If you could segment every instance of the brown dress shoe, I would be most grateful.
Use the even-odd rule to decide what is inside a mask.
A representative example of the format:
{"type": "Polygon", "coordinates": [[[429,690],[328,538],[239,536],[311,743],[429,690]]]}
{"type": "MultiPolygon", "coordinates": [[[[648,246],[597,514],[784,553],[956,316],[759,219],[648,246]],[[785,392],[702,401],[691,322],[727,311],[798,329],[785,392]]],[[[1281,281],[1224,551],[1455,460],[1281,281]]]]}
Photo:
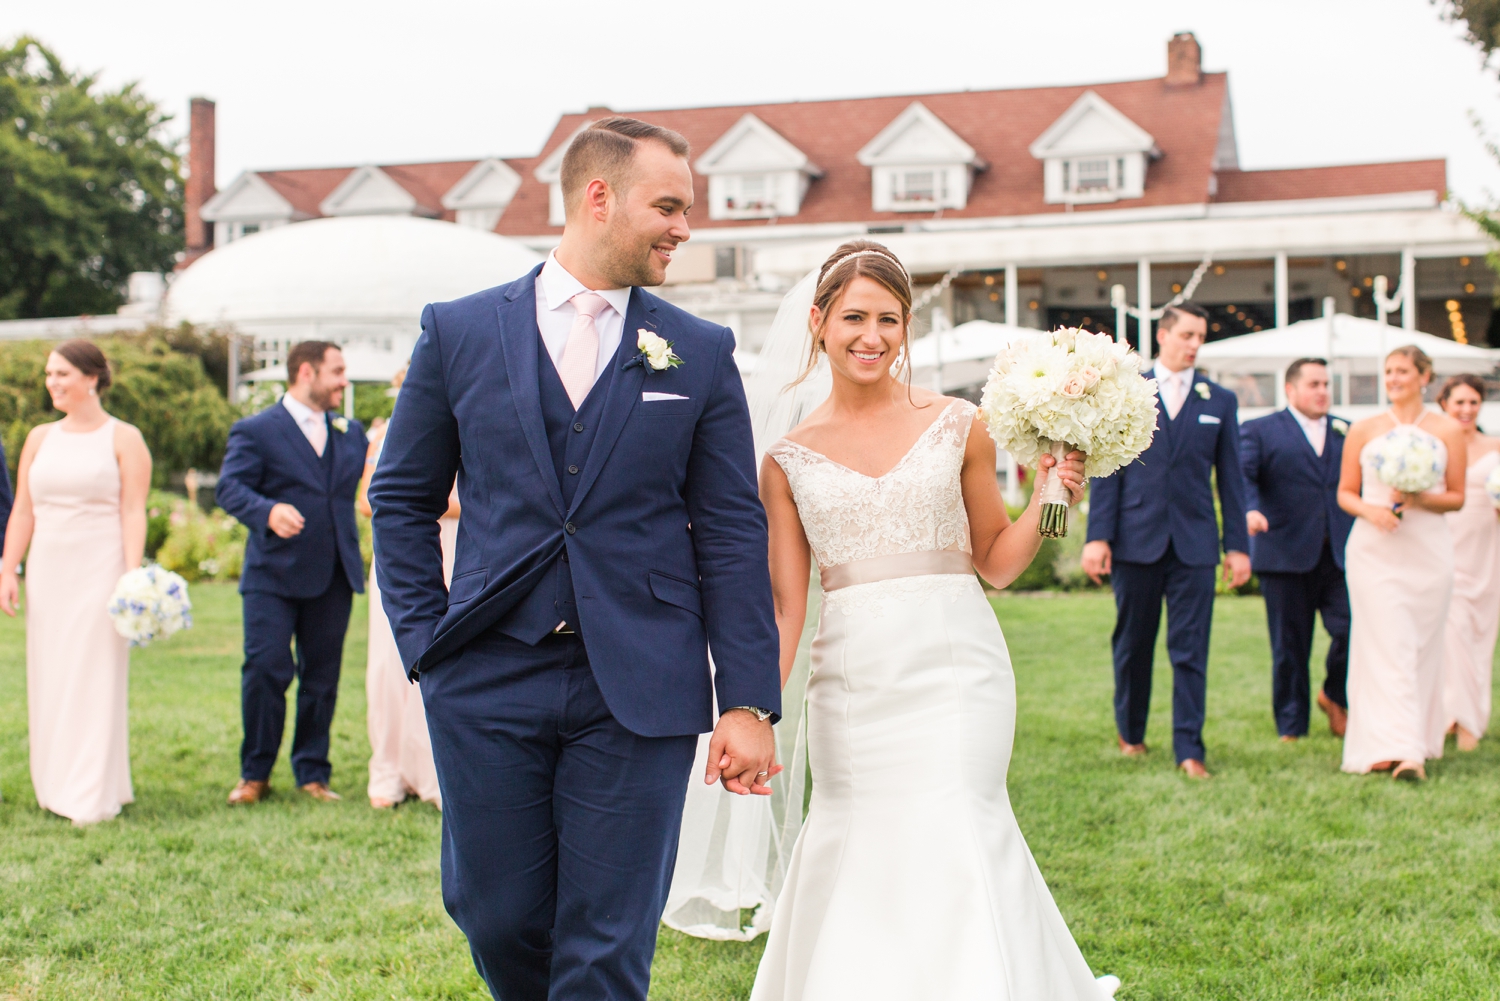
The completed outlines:
{"type": "Polygon", "coordinates": [[[1143,756],[1148,753],[1148,748],[1144,743],[1134,744],[1128,742],[1122,737],[1118,737],[1119,748],[1122,755],[1131,757],[1138,756],[1143,756]]]}
{"type": "Polygon", "coordinates": [[[227,801],[229,805],[249,805],[257,803],[266,797],[271,792],[268,781],[249,780],[241,779],[229,795],[227,801]]]}
{"type": "Polygon", "coordinates": [[[317,800],[324,802],[333,802],[341,800],[341,796],[330,789],[324,782],[310,782],[299,787],[302,791],[317,800]]]}
{"type": "Polygon", "coordinates": [[[1208,779],[1212,777],[1202,762],[1196,759],[1185,759],[1178,766],[1188,777],[1196,779],[1208,779]]]}
{"type": "Polygon", "coordinates": [[[1331,700],[1324,692],[1319,691],[1317,697],[1317,706],[1328,716],[1330,728],[1333,735],[1341,738],[1345,736],[1347,726],[1348,714],[1347,710],[1331,700]]]}
{"type": "Polygon", "coordinates": [[[1300,738],[1296,735],[1281,735],[1279,740],[1284,743],[1296,743],[1300,738]]]}

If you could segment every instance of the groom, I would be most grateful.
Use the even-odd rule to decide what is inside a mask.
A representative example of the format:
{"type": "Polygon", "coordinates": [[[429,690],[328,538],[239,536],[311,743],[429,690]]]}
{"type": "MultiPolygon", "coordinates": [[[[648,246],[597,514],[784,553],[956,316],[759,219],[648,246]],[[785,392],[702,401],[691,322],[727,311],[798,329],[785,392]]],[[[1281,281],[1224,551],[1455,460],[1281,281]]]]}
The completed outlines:
{"type": "Polygon", "coordinates": [[[404,662],[422,687],[444,805],[442,867],[445,906],[468,938],[475,964],[495,998],[510,1001],[645,1000],[658,923],[665,903],[697,734],[713,727],[714,696],[722,710],[710,747],[708,775],[732,792],[765,794],[775,771],[772,724],[779,709],[779,654],[750,424],[729,330],[693,317],[641,289],[662,284],[672,251],[690,236],[685,217],[694,197],[686,141],[674,132],[631,119],[607,117],[575,136],[565,154],[560,175],[567,223],[560,244],[544,264],[510,284],[428,308],[370,492],[382,595],[404,662]],[[451,589],[444,589],[438,526],[456,473],[462,510],[451,589]]]}

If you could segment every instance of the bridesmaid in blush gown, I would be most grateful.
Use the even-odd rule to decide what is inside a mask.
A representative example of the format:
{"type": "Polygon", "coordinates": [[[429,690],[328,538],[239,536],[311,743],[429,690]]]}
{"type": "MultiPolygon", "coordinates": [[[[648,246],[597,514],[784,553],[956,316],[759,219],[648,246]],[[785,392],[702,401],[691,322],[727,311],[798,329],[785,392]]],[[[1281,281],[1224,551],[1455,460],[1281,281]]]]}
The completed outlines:
{"type": "Polygon", "coordinates": [[[1466,445],[1457,421],[1425,409],[1422,393],[1431,378],[1431,360],[1415,346],[1395,348],[1385,359],[1384,374],[1390,410],[1354,424],[1346,438],[1338,496],[1340,507],[1357,518],[1346,548],[1346,575],[1351,611],[1351,638],[1348,687],[1349,711],[1341,768],[1354,774],[1390,769],[1396,779],[1425,780],[1425,759],[1442,757],[1446,721],[1442,703],[1443,639],[1454,572],[1453,543],[1445,514],[1463,506],[1466,445]],[[1435,440],[1447,463],[1444,479],[1424,494],[1396,494],[1374,475],[1371,454],[1375,441],[1399,427],[1435,440]]]}
{"type": "Polygon", "coordinates": [[[76,340],[59,345],[46,359],[46,387],[63,420],[35,427],[28,436],[19,463],[16,497],[0,559],[0,608],[14,617],[19,597],[18,565],[25,558],[28,703],[31,772],[38,805],[81,826],[111,818],[133,800],[128,747],[128,648],[105,611],[119,576],[142,561],[146,532],[145,502],[151,475],[151,456],[138,430],[107,415],[99,399],[111,382],[105,355],[91,342],[76,340]]]}
{"type": "MultiPolygon", "coordinates": [[[[371,746],[367,792],[372,808],[391,809],[411,794],[441,809],[441,796],[419,683],[409,681],[381,600],[375,568],[371,568],[368,587],[367,725],[371,746]]],[[[439,522],[445,581],[451,580],[459,510],[456,488],[450,496],[449,511],[439,522]]],[[[366,492],[384,444],[385,427],[372,427],[365,471],[357,496],[357,507],[368,518],[372,513],[366,492]]],[[[399,389],[405,369],[392,382],[399,389]]]]}
{"type": "Polygon", "coordinates": [[[1484,381],[1475,375],[1459,375],[1447,379],[1438,398],[1439,406],[1462,427],[1468,451],[1464,506],[1446,516],[1454,544],[1454,582],[1444,641],[1443,703],[1446,720],[1456,734],[1459,751],[1474,751],[1485,732],[1490,717],[1492,664],[1500,625],[1500,519],[1486,489],[1486,479],[1500,464],[1500,440],[1480,433],[1477,424],[1485,390],[1484,381]]]}

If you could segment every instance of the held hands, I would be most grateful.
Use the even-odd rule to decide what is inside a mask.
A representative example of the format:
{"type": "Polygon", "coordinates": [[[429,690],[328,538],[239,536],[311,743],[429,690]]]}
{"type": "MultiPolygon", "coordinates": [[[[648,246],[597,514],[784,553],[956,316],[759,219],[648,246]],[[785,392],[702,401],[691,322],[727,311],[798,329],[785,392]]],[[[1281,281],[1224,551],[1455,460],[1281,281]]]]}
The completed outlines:
{"type": "Polygon", "coordinates": [[[1247,583],[1251,575],[1251,561],[1246,553],[1235,551],[1227,551],[1224,558],[1224,579],[1232,588],[1236,589],[1247,583]]]}
{"type": "Polygon", "coordinates": [[[771,722],[760,720],[748,710],[731,709],[720,716],[710,742],[705,783],[710,785],[722,779],[725,790],[740,795],[770,795],[769,779],[782,771],[783,767],[775,763],[775,740],[771,722]]]}
{"type": "Polygon", "coordinates": [[[1379,530],[1387,533],[1395,531],[1401,524],[1398,514],[1407,507],[1407,499],[1412,495],[1397,495],[1403,500],[1394,509],[1372,504],[1366,504],[1363,513],[1363,517],[1379,530]]]}
{"type": "Polygon", "coordinates": [[[17,573],[13,570],[0,572],[0,609],[14,619],[19,606],[19,599],[20,587],[17,573]]]}
{"type": "Polygon", "coordinates": [[[1086,486],[1086,481],[1083,474],[1086,455],[1080,451],[1075,450],[1067,454],[1060,466],[1051,454],[1043,454],[1038,461],[1038,470],[1042,475],[1034,491],[1034,497],[1041,497],[1041,488],[1046,479],[1054,475],[1067,487],[1070,497],[1069,505],[1075,505],[1082,499],[1086,486]]]}
{"type": "Polygon", "coordinates": [[[1269,524],[1265,516],[1259,511],[1252,510],[1247,512],[1246,518],[1247,524],[1247,532],[1251,537],[1269,531],[1269,524]]]}
{"type": "Polygon", "coordinates": [[[286,503],[277,503],[271,509],[268,516],[268,526],[271,531],[283,539],[290,539],[301,533],[305,525],[305,519],[293,505],[286,503]]]}

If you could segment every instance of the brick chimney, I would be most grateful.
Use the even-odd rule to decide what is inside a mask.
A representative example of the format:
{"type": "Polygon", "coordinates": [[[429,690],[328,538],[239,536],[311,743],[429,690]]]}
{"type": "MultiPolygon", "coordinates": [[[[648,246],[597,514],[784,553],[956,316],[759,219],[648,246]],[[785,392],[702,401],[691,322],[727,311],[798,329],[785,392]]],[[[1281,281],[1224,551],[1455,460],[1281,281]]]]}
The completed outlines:
{"type": "Polygon", "coordinates": [[[1202,74],[1201,63],[1201,48],[1193,33],[1189,32],[1176,33],[1169,41],[1168,46],[1167,73],[1164,82],[1169,86],[1181,86],[1196,85],[1200,83],[1202,74]]]}
{"type": "Polygon", "coordinates": [[[186,267],[199,257],[213,249],[214,241],[213,224],[202,219],[201,208],[215,195],[215,102],[206,98],[195,97],[190,100],[190,127],[188,161],[188,173],[185,192],[185,219],[186,253],[179,268],[186,267]]]}

